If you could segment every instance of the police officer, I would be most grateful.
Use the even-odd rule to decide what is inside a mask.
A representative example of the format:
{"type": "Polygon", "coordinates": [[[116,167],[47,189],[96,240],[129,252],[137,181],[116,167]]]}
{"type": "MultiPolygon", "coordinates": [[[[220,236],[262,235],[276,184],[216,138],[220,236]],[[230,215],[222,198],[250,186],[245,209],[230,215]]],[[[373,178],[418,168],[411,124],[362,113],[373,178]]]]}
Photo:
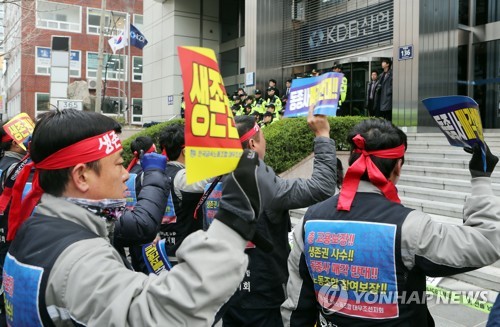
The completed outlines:
{"type": "Polygon", "coordinates": [[[401,174],[407,143],[406,135],[390,122],[382,119],[368,119],[353,128],[348,137],[351,148],[349,162],[350,166],[345,176],[340,194],[309,208],[302,220],[296,225],[293,238],[294,244],[288,263],[290,275],[287,288],[288,299],[282,304],[282,315],[285,326],[355,326],[435,326],[426,304],[426,276],[446,276],[473,270],[493,263],[500,258],[500,200],[493,194],[490,176],[499,159],[488,150],[486,156],[486,170],[484,170],[481,149],[476,144],[469,166],[471,176],[472,192],[464,207],[465,218],[462,227],[434,222],[428,214],[402,206],[395,186],[401,174]]]}
{"type": "MultiPolygon", "coordinates": [[[[337,116],[340,116],[347,115],[347,108],[343,108],[342,106],[346,100],[348,84],[348,81],[345,75],[344,75],[342,79],[340,97],[338,104],[337,116]]],[[[342,73],[342,66],[338,64],[334,64],[332,71],[338,73],[342,73]]]]}
{"type": "Polygon", "coordinates": [[[280,109],[281,111],[282,105],[281,101],[277,95],[275,95],[276,89],[273,87],[268,87],[267,90],[268,97],[266,101],[266,105],[273,104],[274,104],[275,108],[278,112],[280,109]]]}
{"type": "Polygon", "coordinates": [[[255,99],[252,105],[253,105],[255,111],[259,112],[262,116],[265,113],[266,109],[265,107],[266,103],[265,99],[262,96],[262,91],[259,89],[255,89],[254,93],[255,97],[255,99]]]}

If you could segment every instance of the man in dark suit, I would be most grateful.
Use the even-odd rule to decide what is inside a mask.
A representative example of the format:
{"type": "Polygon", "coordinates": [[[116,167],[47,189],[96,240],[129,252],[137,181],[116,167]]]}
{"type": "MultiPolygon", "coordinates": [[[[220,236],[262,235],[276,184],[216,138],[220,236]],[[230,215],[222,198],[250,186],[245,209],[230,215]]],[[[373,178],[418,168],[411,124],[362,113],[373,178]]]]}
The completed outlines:
{"type": "Polygon", "coordinates": [[[366,100],[366,107],[368,111],[369,116],[379,116],[379,109],[376,100],[376,89],[378,82],[378,73],[376,70],[372,70],[371,74],[371,78],[370,83],[369,81],[367,85],[366,100]]]}

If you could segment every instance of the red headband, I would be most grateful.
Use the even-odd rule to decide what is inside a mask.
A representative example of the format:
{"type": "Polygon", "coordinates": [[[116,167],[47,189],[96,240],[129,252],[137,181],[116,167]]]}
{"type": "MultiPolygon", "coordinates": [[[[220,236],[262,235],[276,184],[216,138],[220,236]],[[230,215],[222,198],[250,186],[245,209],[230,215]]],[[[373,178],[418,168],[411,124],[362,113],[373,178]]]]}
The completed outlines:
{"type": "Polygon", "coordinates": [[[398,159],[404,156],[405,148],[403,144],[397,147],[389,149],[370,151],[365,151],[365,139],[359,134],[352,138],[357,148],[354,152],[362,154],[347,170],[342,186],[337,206],[337,210],[350,211],[351,205],[358,188],[361,176],[367,171],[369,180],[378,188],[380,189],[386,198],[393,202],[400,203],[395,185],[385,177],[371,159],[370,155],[382,158],[393,159],[398,159]]]}
{"type": "Polygon", "coordinates": [[[55,170],[69,168],[82,163],[87,163],[101,159],[110,155],[122,149],[121,141],[115,131],[109,131],[99,135],[85,139],[60,150],[54,153],[38,163],[31,162],[25,165],[18,175],[12,191],[12,199],[11,208],[9,216],[9,227],[7,239],[12,240],[21,224],[29,217],[44,192],[39,183],[39,169],[46,170],[55,170]],[[36,169],[33,178],[31,191],[22,200],[22,194],[33,167],[36,169]]]}
{"type": "Polygon", "coordinates": [[[13,141],[12,137],[8,134],[6,134],[2,136],[1,139],[1,143],[11,142],[13,141]]]}
{"type": "MultiPolygon", "coordinates": [[[[129,165],[127,168],[127,171],[130,171],[135,166],[139,159],[139,155],[141,155],[136,151],[135,150],[133,154],[134,156],[129,165]]],[[[156,147],[154,143],[152,145],[145,153],[149,153],[156,152],[156,147]]]]}
{"type": "Polygon", "coordinates": [[[252,128],[243,135],[240,138],[240,142],[243,143],[248,140],[252,137],[259,132],[260,128],[259,128],[258,124],[255,124],[252,128]]]}

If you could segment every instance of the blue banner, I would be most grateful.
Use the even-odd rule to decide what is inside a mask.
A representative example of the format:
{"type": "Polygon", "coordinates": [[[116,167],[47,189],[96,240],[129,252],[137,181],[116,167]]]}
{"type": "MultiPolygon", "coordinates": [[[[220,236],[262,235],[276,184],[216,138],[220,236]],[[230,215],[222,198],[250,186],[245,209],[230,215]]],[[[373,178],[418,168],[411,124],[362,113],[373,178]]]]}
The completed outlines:
{"type": "MultiPolygon", "coordinates": [[[[222,183],[218,182],[206,200],[203,206],[203,227],[206,231],[212,223],[219,208],[220,201],[222,193],[222,183]]],[[[205,187],[204,192],[207,192],[212,183],[208,183],[205,187]]]]}
{"type": "Polygon", "coordinates": [[[395,225],[368,222],[346,221],[311,220],[305,223],[304,254],[313,283],[318,302],[325,309],[345,315],[354,317],[384,319],[398,317],[396,268],[395,267],[395,251],[396,229],[395,225]],[[332,297],[332,289],[336,292],[340,292],[339,297],[332,297]]]}
{"type": "Polygon", "coordinates": [[[442,97],[429,98],[422,100],[424,105],[437,123],[439,127],[446,137],[451,146],[466,147],[471,147],[476,143],[481,147],[484,167],[486,171],[486,146],[484,142],[483,130],[478,105],[472,98],[465,96],[444,96],[442,97]]]}
{"type": "Polygon", "coordinates": [[[38,306],[38,299],[43,272],[43,268],[38,267],[25,264],[19,262],[8,252],[3,269],[3,289],[5,300],[5,312],[8,326],[43,326],[38,306]]]}
{"type": "Polygon", "coordinates": [[[143,252],[143,257],[145,261],[148,271],[157,275],[164,271],[169,271],[172,267],[171,263],[169,262],[166,250],[166,246],[164,238],[155,244],[153,243],[147,244],[142,246],[143,252]]]}
{"type": "Polygon", "coordinates": [[[336,73],[330,72],[317,77],[297,79],[292,80],[291,88],[284,115],[286,117],[292,117],[307,116],[310,105],[314,105],[314,115],[323,115],[336,116],[340,95],[343,73],[336,73]]]}
{"type": "Polygon", "coordinates": [[[129,178],[126,182],[127,190],[124,195],[126,199],[126,207],[129,209],[133,209],[137,201],[136,186],[136,182],[137,174],[132,173],[129,176],[129,178]]]}
{"type": "Polygon", "coordinates": [[[130,45],[134,46],[140,49],[143,49],[148,43],[147,39],[145,37],[134,25],[130,24],[130,45]]]}

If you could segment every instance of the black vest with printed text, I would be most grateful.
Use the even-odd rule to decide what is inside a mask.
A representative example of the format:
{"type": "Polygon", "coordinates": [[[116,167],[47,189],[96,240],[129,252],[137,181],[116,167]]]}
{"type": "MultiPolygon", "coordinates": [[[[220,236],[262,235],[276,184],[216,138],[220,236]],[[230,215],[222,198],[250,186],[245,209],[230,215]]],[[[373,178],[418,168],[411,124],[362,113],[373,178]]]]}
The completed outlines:
{"type": "Polygon", "coordinates": [[[302,259],[307,263],[307,271],[300,271],[302,276],[310,276],[309,285],[314,286],[317,298],[318,318],[318,326],[435,326],[425,301],[426,277],[418,267],[408,270],[403,263],[401,253],[401,228],[408,214],[413,210],[388,200],[383,195],[375,193],[356,193],[352,206],[350,211],[337,211],[338,195],[309,208],[304,218],[304,251],[302,259]],[[326,300],[330,294],[328,288],[333,284],[338,292],[343,288],[350,296],[348,301],[340,311],[326,300]],[[394,300],[384,300],[384,296],[394,300]],[[369,303],[376,300],[375,304],[369,303]]]}
{"type": "Polygon", "coordinates": [[[178,172],[184,168],[179,167],[179,166],[167,164],[166,174],[170,182],[170,195],[173,203],[175,214],[175,218],[169,221],[163,221],[160,228],[160,237],[165,240],[168,257],[175,257],[177,249],[188,235],[203,228],[203,217],[194,217],[194,212],[203,192],[195,193],[185,192],[181,191],[182,199],[177,196],[175,191],[174,180],[178,172]]]}
{"type": "Polygon", "coordinates": [[[10,326],[54,326],[46,305],[45,296],[48,279],[55,262],[64,250],[72,244],[82,240],[100,237],[99,236],[80,225],[64,219],[35,214],[22,225],[12,243],[4,265],[4,277],[3,284],[5,291],[7,321],[10,326]]]}

